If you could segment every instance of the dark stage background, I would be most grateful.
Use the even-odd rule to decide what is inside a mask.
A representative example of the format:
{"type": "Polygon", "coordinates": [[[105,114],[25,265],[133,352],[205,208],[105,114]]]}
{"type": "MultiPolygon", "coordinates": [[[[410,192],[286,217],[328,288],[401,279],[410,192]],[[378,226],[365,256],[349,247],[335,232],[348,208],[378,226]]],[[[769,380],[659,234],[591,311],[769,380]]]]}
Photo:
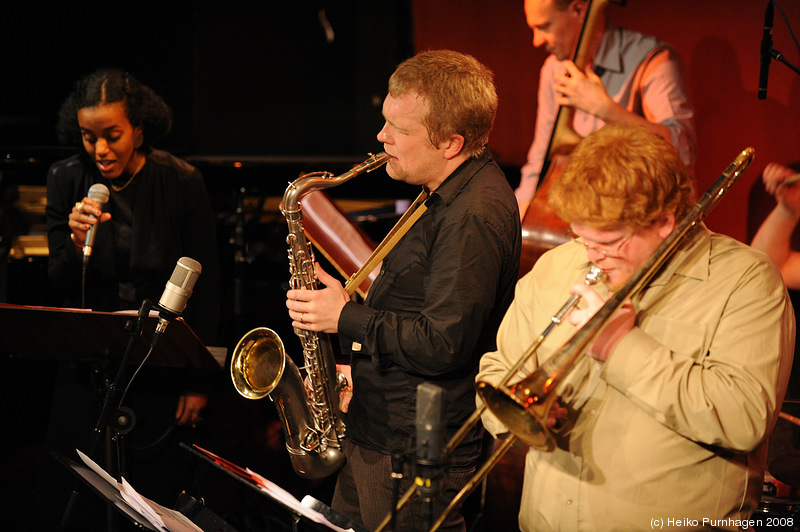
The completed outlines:
{"type": "MultiPolygon", "coordinates": [[[[0,90],[0,145],[20,157],[20,147],[49,147],[55,143],[53,128],[56,110],[77,78],[103,65],[126,68],[161,93],[175,111],[175,131],[161,146],[183,156],[211,155],[298,158],[304,170],[319,169],[319,158],[340,157],[359,162],[367,152],[379,149],[374,136],[381,124],[380,109],[388,76],[396,64],[415,50],[447,47],[471,53],[495,71],[501,103],[490,145],[514,184],[533,134],[538,70],[546,54],[531,47],[531,32],[525,25],[521,0],[460,0],[365,2],[304,2],[140,2],[135,9],[91,1],[76,7],[35,2],[6,5],[0,23],[0,43],[4,52],[0,90]]],[[[712,0],[706,1],[632,0],[624,7],[609,5],[609,14],[620,23],[671,41],[686,60],[696,110],[699,140],[698,183],[703,191],[743,147],[754,146],[757,159],[730,195],[708,220],[713,229],[747,240],[747,195],[768,161],[797,161],[800,77],[784,65],[772,61],[767,100],[756,99],[765,0],[712,0]]],[[[774,46],[793,64],[800,64],[800,55],[780,11],[775,10],[774,46]]],[[[800,4],[783,0],[780,4],[791,25],[800,22],[800,4]]],[[[363,182],[356,193],[386,195],[385,188],[363,182]]],[[[258,172],[259,183],[271,182],[269,172],[258,172]]],[[[282,175],[274,188],[280,194],[287,176],[282,175]]]]}
{"type": "MultiPolygon", "coordinates": [[[[46,255],[32,247],[15,254],[13,246],[19,234],[43,235],[43,205],[38,197],[50,163],[69,154],[71,149],[57,146],[53,129],[58,108],[76,79],[100,67],[123,67],[161,94],[174,110],[174,131],[158,146],[190,160],[203,171],[218,218],[220,261],[224,274],[225,347],[230,348],[246,330],[267,325],[280,333],[294,357],[300,354],[285,314],[283,294],[289,277],[285,245],[286,225],[271,203],[299,173],[320,170],[340,172],[381,148],[374,137],[382,124],[380,111],[387,80],[397,63],[421,49],[450,48],[473,54],[495,72],[501,104],[489,146],[515,186],[533,133],[538,72],[546,52],[533,49],[520,0],[500,0],[228,2],[197,1],[145,2],[131,4],[101,3],[10,2],[0,12],[0,235],[0,301],[31,305],[52,304],[46,282],[46,255]]],[[[800,161],[800,77],[784,65],[772,62],[767,100],[756,99],[765,0],[631,0],[626,7],[609,6],[609,15],[619,23],[660,37],[676,46],[686,61],[696,110],[699,141],[698,190],[704,190],[746,145],[756,148],[756,161],[706,221],[711,228],[746,242],[772,204],[759,185],[760,172],[769,161],[800,161]]],[[[55,370],[52,363],[2,354],[1,410],[4,479],[12,492],[1,504],[21,530],[35,530],[36,469],[43,460],[42,439],[47,423],[55,370]]],[[[328,497],[331,483],[300,482],[289,470],[270,402],[249,402],[236,395],[222,371],[199,438],[214,451],[264,474],[296,492],[328,497]]],[[[415,188],[392,182],[381,170],[330,191],[336,199],[359,199],[352,209],[364,229],[377,241],[390,222],[376,206],[417,195],[415,188]]],[[[265,511],[239,487],[205,472],[213,487],[202,494],[211,509],[247,516],[260,529],[281,529],[279,524],[262,522],[265,511]]],[[[513,528],[515,509],[501,502],[503,491],[489,491],[490,529],[513,528]]],[[[796,66],[800,55],[779,10],[775,12],[774,47],[796,66]]],[[[793,30],[800,26],[800,2],[780,1],[793,30]]],[[[521,474],[518,465],[500,465],[496,482],[515,481],[521,474]]]]}

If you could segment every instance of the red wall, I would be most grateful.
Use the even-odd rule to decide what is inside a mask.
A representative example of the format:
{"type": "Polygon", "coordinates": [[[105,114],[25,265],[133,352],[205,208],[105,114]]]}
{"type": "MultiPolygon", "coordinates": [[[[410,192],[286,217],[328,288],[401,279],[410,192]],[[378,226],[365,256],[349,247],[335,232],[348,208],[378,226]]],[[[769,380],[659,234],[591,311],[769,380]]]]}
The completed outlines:
{"type": "MultiPolygon", "coordinates": [[[[621,25],[655,35],[673,44],[686,60],[696,112],[699,151],[697,168],[698,190],[704,192],[742,149],[751,145],[756,151],[756,159],[706,221],[710,228],[743,241],[747,239],[748,194],[769,161],[791,162],[800,160],[800,77],[785,65],[773,61],[770,70],[767,99],[758,101],[759,53],[766,1],[744,0],[630,0],[625,7],[609,6],[608,15],[621,25]]],[[[495,72],[500,100],[500,106],[490,144],[500,164],[515,166],[523,164],[532,136],[536,110],[535,98],[539,69],[546,54],[531,47],[532,34],[525,24],[522,0],[422,0],[414,3],[416,49],[450,48],[472,54],[495,72]]],[[[795,47],[780,10],[775,10],[774,46],[795,66],[800,66],[800,53],[795,47]]],[[[780,0],[789,22],[800,33],[800,4],[791,0],[780,0]]]]}

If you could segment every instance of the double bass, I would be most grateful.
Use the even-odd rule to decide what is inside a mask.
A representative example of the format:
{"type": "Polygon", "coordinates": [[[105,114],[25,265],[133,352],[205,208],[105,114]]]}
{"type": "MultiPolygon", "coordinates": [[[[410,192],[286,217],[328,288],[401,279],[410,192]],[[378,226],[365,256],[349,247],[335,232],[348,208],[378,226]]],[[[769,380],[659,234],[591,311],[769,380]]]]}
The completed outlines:
{"type": "MultiPolygon", "coordinates": [[[[568,160],[568,156],[582,139],[572,127],[575,111],[573,107],[560,106],[557,112],[540,174],[538,186],[522,219],[522,249],[520,267],[520,277],[529,271],[542,254],[567,240],[568,224],[556,216],[547,201],[550,186],[562,172],[568,160]]],[[[575,44],[571,59],[582,72],[591,60],[590,54],[591,36],[598,30],[598,26],[604,22],[603,11],[610,2],[624,7],[626,0],[587,0],[587,8],[582,27],[575,44]]]]}
{"type": "MultiPolygon", "coordinates": [[[[566,165],[569,155],[582,138],[573,129],[574,108],[561,106],[558,110],[540,174],[539,184],[522,219],[522,247],[519,276],[526,274],[542,254],[567,240],[568,224],[555,215],[547,200],[550,185],[557,179],[566,165]]],[[[522,493],[522,477],[518,473],[523,470],[527,446],[512,446],[505,456],[498,461],[496,467],[486,478],[484,518],[486,522],[492,522],[504,529],[512,529],[517,526],[516,520],[522,493]]],[[[590,36],[605,19],[600,15],[610,0],[588,0],[586,15],[571,58],[579,69],[584,70],[590,59],[589,54],[590,36]]],[[[617,0],[615,4],[624,5],[626,0],[617,0]]],[[[502,444],[499,440],[494,445],[502,444]]]]}

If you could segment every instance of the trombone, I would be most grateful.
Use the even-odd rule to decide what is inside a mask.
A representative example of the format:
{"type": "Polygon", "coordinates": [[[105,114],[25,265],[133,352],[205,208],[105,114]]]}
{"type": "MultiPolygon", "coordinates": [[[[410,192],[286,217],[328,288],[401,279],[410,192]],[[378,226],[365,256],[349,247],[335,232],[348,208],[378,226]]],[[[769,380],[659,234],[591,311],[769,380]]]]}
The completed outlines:
{"type": "Polygon", "coordinates": [[[528,376],[510,387],[505,383],[495,387],[486,382],[480,381],[476,384],[477,392],[487,406],[503,423],[509,430],[531,447],[551,451],[555,445],[554,435],[564,428],[557,425],[551,429],[546,424],[547,416],[557,396],[557,387],[573,369],[616,311],[629,299],[641,291],[695,230],[749,165],[754,157],[754,148],[747,148],[738,155],[701,198],[677,224],[673,230],[648,259],[614,295],[549,359],[528,376]]]}
{"type": "MultiPolygon", "coordinates": [[[[447,517],[463,499],[467,497],[474,489],[488,474],[495,465],[506,453],[516,441],[516,437],[510,434],[478,470],[474,475],[452,500],[444,511],[433,524],[430,530],[432,532],[439,529],[447,517]]],[[[556,326],[561,324],[563,317],[581,300],[579,295],[573,294],[561,308],[550,318],[550,322],[518,361],[511,367],[502,380],[503,385],[507,386],[524,365],[531,359],[543,341],[556,326]]],[[[482,414],[487,408],[485,403],[476,409],[473,413],[448,442],[445,448],[445,455],[450,454],[454,450],[467,434],[480,420],[482,414]]],[[[598,267],[592,265],[584,280],[587,285],[592,285],[603,280],[605,276],[598,267]]],[[[412,484],[397,502],[396,511],[401,510],[417,491],[416,486],[412,484]]],[[[382,531],[390,524],[391,512],[381,523],[375,532],[382,531]]]]}

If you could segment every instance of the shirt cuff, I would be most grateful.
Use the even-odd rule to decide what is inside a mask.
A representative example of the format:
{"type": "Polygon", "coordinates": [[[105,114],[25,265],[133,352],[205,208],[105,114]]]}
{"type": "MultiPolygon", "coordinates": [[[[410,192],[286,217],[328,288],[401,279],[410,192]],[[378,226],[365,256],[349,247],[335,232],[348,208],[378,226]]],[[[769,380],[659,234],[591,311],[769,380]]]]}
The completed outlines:
{"type": "MultiPolygon", "coordinates": [[[[338,326],[339,333],[341,337],[347,338],[347,342],[341,342],[344,344],[351,341],[360,345],[364,342],[369,322],[372,316],[372,310],[361,304],[349,300],[342,309],[339,319],[338,326]]],[[[359,350],[353,349],[357,352],[359,350]]]]}

